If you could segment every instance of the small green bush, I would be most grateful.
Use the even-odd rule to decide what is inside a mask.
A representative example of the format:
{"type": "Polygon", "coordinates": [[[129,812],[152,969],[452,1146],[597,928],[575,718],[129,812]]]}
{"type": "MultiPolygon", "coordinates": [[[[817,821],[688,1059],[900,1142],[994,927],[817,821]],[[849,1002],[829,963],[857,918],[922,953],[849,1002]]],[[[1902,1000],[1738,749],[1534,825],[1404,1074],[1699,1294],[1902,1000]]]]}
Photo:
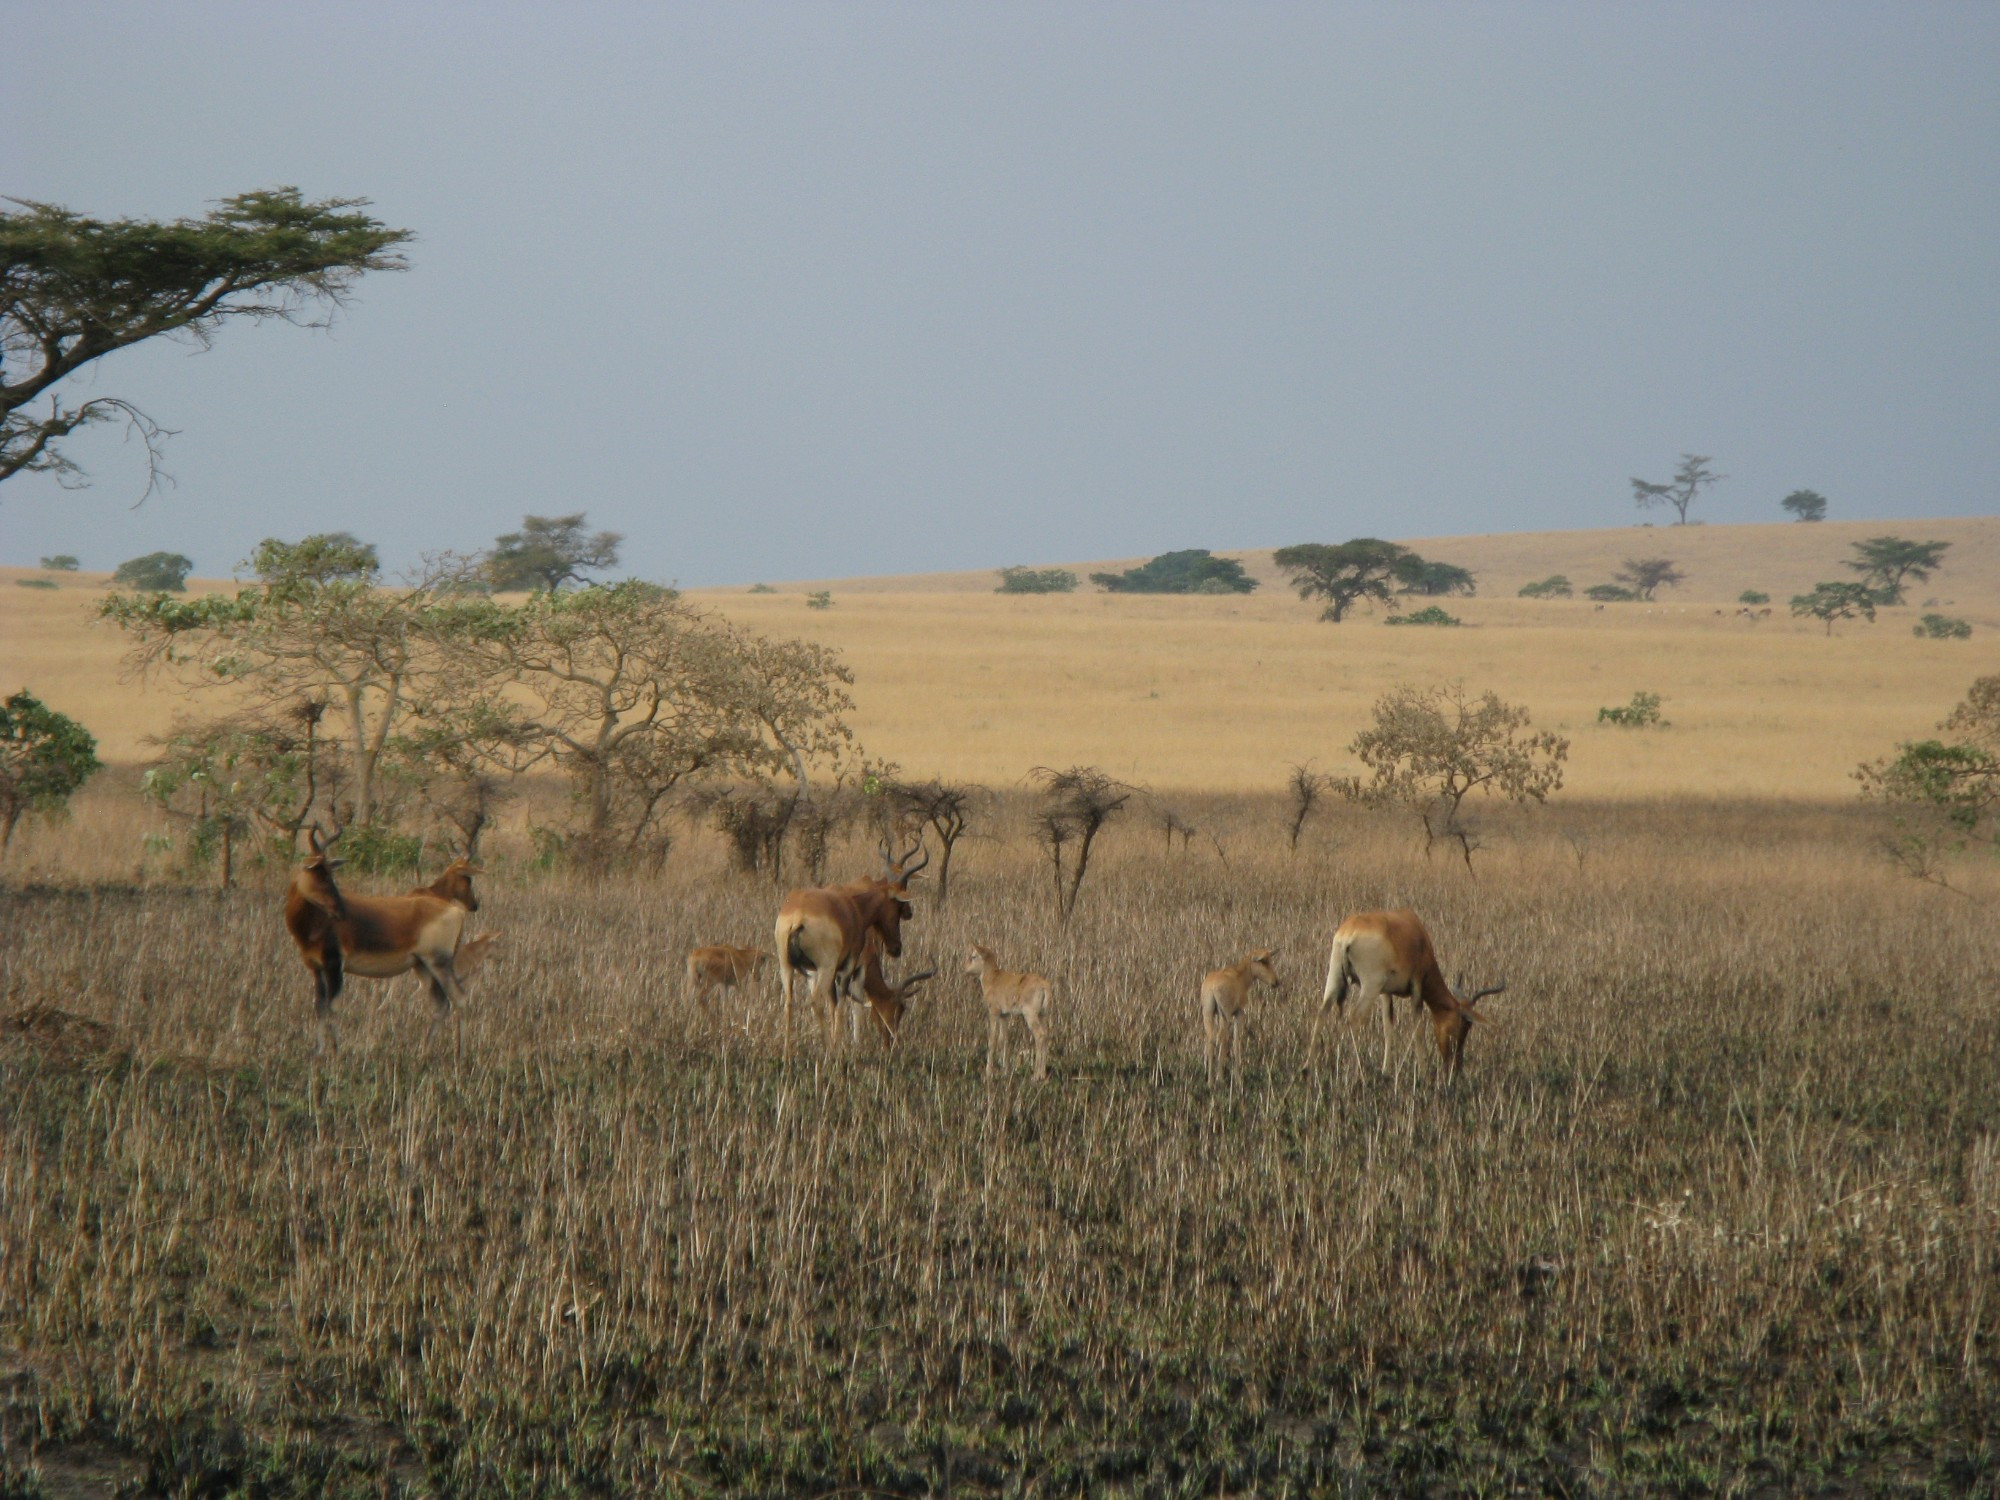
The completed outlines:
{"type": "Polygon", "coordinates": [[[1765,592],[1753,589],[1746,589],[1739,594],[1738,603],[1745,605],[1763,605],[1770,603],[1770,596],[1765,592]]]}
{"type": "Polygon", "coordinates": [[[769,584],[760,582],[751,586],[747,592],[753,594],[773,594],[778,591],[769,584]]]}
{"type": "Polygon", "coordinates": [[[1913,628],[1913,634],[1921,638],[1938,639],[1967,639],[1973,632],[1969,622],[1963,619],[1935,613],[1926,613],[1913,628]]]}
{"type": "Polygon", "coordinates": [[[1598,722],[1628,728],[1665,727],[1668,722],[1661,717],[1662,698],[1659,694],[1641,691],[1635,693],[1628,704],[1620,707],[1604,707],[1599,709],[1598,722]]]}
{"type": "Polygon", "coordinates": [[[816,610],[823,610],[830,609],[834,603],[830,590],[822,590],[808,594],[806,598],[807,607],[816,610]]]}
{"type": "Polygon", "coordinates": [[[338,852],[351,868],[372,875],[402,874],[416,870],[421,862],[423,850],[422,840],[416,835],[398,833],[383,825],[360,825],[347,830],[342,836],[338,852]]]}
{"type": "Polygon", "coordinates": [[[1007,594],[1047,594],[1072,592],[1077,588],[1079,579],[1073,571],[1061,568],[1031,568],[1024,566],[1010,566],[999,570],[1001,581],[996,591],[1007,594]]]}
{"type": "Polygon", "coordinates": [[[1462,621],[1446,612],[1443,608],[1434,605],[1408,614],[1388,616],[1384,623],[1392,625],[1460,626],[1462,621]]]}
{"type": "Polygon", "coordinates": [[[1518,596],[1526,598],[1572,598],[1575,590],[1566,575],[1556,574],[1542,580],[1524,585],[1518,590],[1518,596]]]}
{"type": "Polygon", "coordinates": [[[16,580],[17,586],[34,589],[54,590],[59,586],[54,580],[42,578],[22,578],[16,580]]]}
{"type": "Polygon", "coordinates": [[[1588,598],[1600,602],[1631,602],[1638,599],[1638,594],[1632,589],[1614,583],[1605,583],[1591,586],[1585,591],[1588,598]]]}
{"type": "Polygon", "coordinates": [[[79,570],[80,562],[76,556],[69,554],[58,554],[41,557],[39,566],[45,570],[73,572],[79,570]]]}

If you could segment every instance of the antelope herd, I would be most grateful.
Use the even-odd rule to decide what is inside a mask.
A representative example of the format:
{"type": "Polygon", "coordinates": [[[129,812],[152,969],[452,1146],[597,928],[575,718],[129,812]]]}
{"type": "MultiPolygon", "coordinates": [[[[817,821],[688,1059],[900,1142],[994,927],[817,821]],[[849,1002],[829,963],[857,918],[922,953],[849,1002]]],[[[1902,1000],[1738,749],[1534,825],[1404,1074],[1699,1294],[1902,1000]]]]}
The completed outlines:
{"type": "MultiPolygon", "coordinates": [[[[490,953],[500,934],[465,935],[467,917],[480,909],[471,878],[480,872],[467,858],[456,859],[428,886],[390,897],[345,896],[334,879],[333,842],[310,828],[308,856],[291,878],[283,920],[314,983],[321,1046],[334,1049],[333,1006],[347,974],[382,979],[413,972],[428,983],[433,1003],[432,1034],[455,1016],[464,981],[490,953]]],[[[932,966],[891,982],[883,962],[903,955],[902,924],[913,917],[910,884],[929,863],[921,842],[899,858],[883,849],[883,872],[837,886],[793,890],[780,905],[774,929],[786,1059],[791,1055],[793,1002],[798,978],[808,979],[807,1006],[818,1017],[828,1049],[837,1048],[839,1012],[848,1009],[850,1041],[858,1041],[865,1009],[885,1046],[893,1049],[915,992],[939,972],[932,966]]],[[[1329,1008],[1343,1018],[1351,995],[1358,1015],[1379,1000],[1386,1072],[1395,998],[1414,998],[1430,1020],[1446,1082],[1456,1079],[1479,1000],[1504,992],[1504,982],[1462,997],[1446,982],[1429,934],[1413,910],[1359,912],[1343,920],[1334,935],[1325,985],[1307,1045],[1310,1057],[1329,1008]]],[[[1008,1070],[1010,1023],[1020,1021],[1033,1044],[1035,1078],[1047,1077],[1053,985],[1044,975],[1002,968],[992,948],[973,943],[961,971],[976,980],[987,1015],[986,1076],[1008,1070]]],[[[1260,982],[1283,994],[1272,948],[1206,973],[1197,991],[1205,1069],[1212,1080],[1220,1065],[1242,1074],[1242,1030],[1253,990],[1260,982]]],[[[772,955],[760,949],[717,944],[691,949],[685,967],[689,999],[707,1014],[717,993],[747,989],[772,955]]]]}

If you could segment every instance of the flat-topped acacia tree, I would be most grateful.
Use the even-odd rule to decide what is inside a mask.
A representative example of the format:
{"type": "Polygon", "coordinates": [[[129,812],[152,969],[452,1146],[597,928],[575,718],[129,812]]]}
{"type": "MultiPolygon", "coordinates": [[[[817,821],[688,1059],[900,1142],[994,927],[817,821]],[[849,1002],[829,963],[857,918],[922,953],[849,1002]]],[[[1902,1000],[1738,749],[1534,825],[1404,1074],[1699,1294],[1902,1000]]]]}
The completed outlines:
{"type": "Polygon", "coordinates": [[[400,248],[413,237],[366,214],[367,199],[306,200],[295,186],[227,197],[201,218],[171,220],[94,219],[54,204],[16,200],[0,216],[0,482],[22,472],[49,472],[72,488],[86,482],[82,469],[65,451],[64,440],[89,426],[122,418],[145,446],[149,464],[148,494],[165,477],[161,465],[166,429],[127,399],[102,393],[78,399],[66,383],[108,354],[157,338],[180,339],[205,350],[229,322],[271,320],[318,328],[347,303],[362,273],[406,269],[400,248]]]}

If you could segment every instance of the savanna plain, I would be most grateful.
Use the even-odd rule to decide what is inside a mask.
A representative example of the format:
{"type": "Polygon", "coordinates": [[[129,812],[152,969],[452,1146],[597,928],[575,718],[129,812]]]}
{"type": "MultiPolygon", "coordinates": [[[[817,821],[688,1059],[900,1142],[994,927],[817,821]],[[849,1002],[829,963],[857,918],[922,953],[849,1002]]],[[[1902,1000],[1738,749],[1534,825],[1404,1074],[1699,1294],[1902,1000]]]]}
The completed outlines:
{"type": "MultiPolygon", "coordinates": [[[[1912,880],[1881,856],[1882,815],[1854,795],[1853,765],[1928,734],[1991,662],[2000,522],[1957,522],[1957,606],[1971,641],[1920,641],[1895,609],[1873,627],[1738,616],[1735,578],[1655,608],[1473,598],[1457,631],[1321,624],[1289,597],[1023,600],[940,586],[831,584],[832,609],[807,611],[800,589],[702,596],[749,623],[837,643],[855,670],[856,728],[875,755],[998,788],[959,847],[948,901],[920,888],[901,968],[938,966],[891,1053],[869,1036],[831,1052],[803,1025],[788,1066],[769,978],[704,1014],[686,1002],[681,960],[696,942],[767,944],[780,890],[691,821],[659,870],[600,875],[543,866],[514,820],[489,843],[476,926],[504,939],[472,983],[458,1047],[433,1036],[413,981],[353,981],[339,1003],[340,1051],[315,1053],[309,982],[277,917],[286,870],[251,868],[220,892],[149,858],[134,769],[173,706],[117,677],[118,644],[88,624],[89,579],[0,599],[0,669],[97,730],[113,765],[59,822],[23,831],[0,877],[0,1017],[0,1077],[0,1494],[1962,1494],[2000,1488],[2000,939],[1992,871],[1969,866],[1949,889],[1912,880]],[[1323,802],[1292,847],[1283,780],[1293,762],[1338,773],[1377,693],[1452,678],[1495,689],[1571,739],[1566,786],[1541,807],[1479,807],[1477,853],[1427,855],[1409,814],[1323,802]],[[1331,929],[1345,912],[1406,904],[1421,913],[1455,982],[1498,983],[1449,1088],[1414,1009],[1316,1021],[1331,929]],[[1107,827],[1070,921],[1060,921],[1024,773],[1086,760],[1150,789],[1107,827]],[[973,941],[1056,981],[1051,1076],[984,1077],[985,1016],[962,959],[973,941]],[[1272,946],[1285,989],[1253,1000],[1240,1076],[1206,1074],[1195,999],[1203,971],[1272,946]],[[1644,689],[1663,695],[1665,728],[1599,728],[1593,714],[1644,689]]],[[[834,849],[832,875],[865,874],[878,854],[858,826],[834,849]]],[[[1697,540],[1738,564],[1751,550],[1716,526],[1697,540]]],[[[1794,527],[1769,546],[1833,545],[1819,527],[1794,527]]],[[[1524,578],[1567,565],[1545,539],[1524,578]]]]}

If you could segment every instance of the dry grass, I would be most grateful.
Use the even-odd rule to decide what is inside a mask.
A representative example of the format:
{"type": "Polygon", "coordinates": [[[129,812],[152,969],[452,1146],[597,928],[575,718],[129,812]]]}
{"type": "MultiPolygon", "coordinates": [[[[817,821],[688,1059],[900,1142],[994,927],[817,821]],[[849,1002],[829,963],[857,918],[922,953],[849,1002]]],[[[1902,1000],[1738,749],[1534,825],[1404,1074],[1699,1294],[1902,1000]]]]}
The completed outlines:
{"type": "Polygon", "coordinates": [[[276,922],[274,892],[66,887],[0,893],[0,1016],[52,1004],[112,1026],[111,1051],[20,1034],[0,1043],[0,1319],[10,1494],[118,1475],[165,1493],[1574,1493],[1885,1493],[1989,1489],[1999,1476],[2000,1080],[1990,985],[2000,946],[1987,906],[1897,882],[1869,858],[1862,814],[1800,805],[1581,804],[1497,827],[1477,876],[1415,857],[1407,827],[1343,813],[1287,858],[1272,801],[1199,798],[1183,810],[1222,846],[1167,858],[1139,820],[1113,833],[1067,930],[1017,824],[966,850],[949,908],[919,910],[910,957],[948,964],[973,939],[1058,981],[1052,1079],[981,1083],[981,1009],[968,979],[939,980],[897,1058],[779,1067],[768,993],[747,1037],[690,1017],[678,967],[695,941],[763,941],[775,895],[691,842],[658,881],[590,883],[499,864],[479,922],[508,931],[505,961],[479,977],[460,1064],[424,1051],[424,1004],[410,987],[356,982],[343,1002],[344,1052],[318,1067],[308,1054],[308,985],[276,922]],[[1450,972],[1510,979],[1455,1091],[1437,1089],[1425,1029],[1402,1019],[1386,1076],[1370,1029],[1342,1029],[1299,1071],[1332,921],[1344,910],[1405,901],[1425,913],[1450,972]],[[1274,943],[1292,993],[1257,1007],[1241,1088],[1203,1084],[1194,989],[1203,970],[1274,943]]]}
{"type": "MultiPolygon", "coordinates": [[[[1575,735],[1568,785],[1575,794],[1608,799],[1689,795],[1846,798],[1854,765],[1931,729],[1978,673],[1990,632],[2000,630],[2000,519],[1542,534],[1419,544],[1483,570],[1481,599],[1447,602],[1471,629],[1388,629],[1370,617],[1333,628],[1276,584],[1249,598],[997,597],[991,573],[835,585],[834,609],[807,610],[802,592],[703,591],[698,597],[755,628],[837,645],[858,674],[856,728],[864,744],[913,771],[1010,785],[1034,764],[1093,763],[1164,790],[1252,792],[1280,787],[1290,763],[1309,759],[1336,771],[1375,698],[1397,683],[1461,677],[1530,706],[1538,723],[1575,735]],[[1844,626],[1833,638],[1784,612],[1789,593],[1831,575],[1852,539],[1888,530],[1953,541],[1949,568],[1933,585],[1977,630],[1971,643],[1912,639],[1913,608],[1884,611],[1878,626],[1844,626]],[[1652,607],[1513,599],[1516,579],[1566,568],[1581,586],[1633,549],[1652,544],[1688,560],[1690,588],[1652,607]],[[1642,690],[1663,694],[1670,730],[1639,734],[1596,727],[1596,713],[1642,690]],[[1776,614],[1752,625],[1710,599],[1734,599],[1740,570],[1774,595],[1776,614]]],[[[93,591],[87,579],[50,593],[9,587],[0,569],[0,685],[20,680],[98,733],[107,759],[130,764],[171,721],[178,698],[120,681],[120,637],[88,622],[93,591]]]]}

